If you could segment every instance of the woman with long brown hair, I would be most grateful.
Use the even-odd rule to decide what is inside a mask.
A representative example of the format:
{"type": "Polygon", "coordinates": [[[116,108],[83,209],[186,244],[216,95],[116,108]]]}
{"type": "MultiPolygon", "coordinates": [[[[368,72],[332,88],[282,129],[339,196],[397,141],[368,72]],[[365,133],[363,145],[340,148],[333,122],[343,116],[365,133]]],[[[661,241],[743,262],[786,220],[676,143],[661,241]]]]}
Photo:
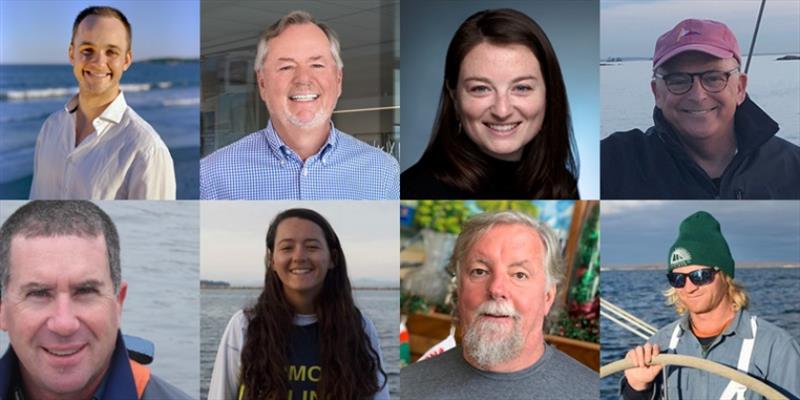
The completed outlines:
{"type": "Polygon", "coordinates": [[[475,13],[462,23],[449,43],[438,110],[429,144],[419,161],[401,174],[401,199],[473,199],[477,198],[574,199],[579,197],[577,186],[578,165],[565,85],[555,51],[543,30],[527,15],[512,9],[495,9],[475,13]]]}
{"type": "Polygon", "coordinates": [[[383,368],[376,329],[354,304],[345,258],[338,236],[325,218],[315,211],[297,208],[283,211],[270,223],[266,238],[266,270],[264,288],[255,305],[236,313],[231,319],[222,337],[215,363],[209,390],[209,399],[259,400],[266,399],[389,399],[387,377],[383,368]]]}

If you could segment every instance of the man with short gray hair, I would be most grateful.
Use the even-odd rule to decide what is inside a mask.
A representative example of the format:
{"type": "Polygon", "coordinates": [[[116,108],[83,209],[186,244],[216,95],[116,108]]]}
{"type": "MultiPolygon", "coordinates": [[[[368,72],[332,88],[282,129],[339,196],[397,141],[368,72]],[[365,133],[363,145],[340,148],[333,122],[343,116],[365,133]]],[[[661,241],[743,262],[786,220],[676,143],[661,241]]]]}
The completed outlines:
{"type": "Polygon", "coordinates": [[[405,367],[401,372],[401,392],[404,397],[419,399],[477,399],[546,398],[596,399],[598,392],[598,374],[544,342],[543,323],[556,297],[557,287],[563,275],[560,243],[554,232],[547,226],[522,213],[507,211],[477,215],[467,222],[456,242],[450,265],[455,272],[457,320],[463,334],[462,345],[430,359],[405,367]]]}
{"type": "Polygon", "coordinates": [[[200,199],[371,199],[399,199],[399,165],[393,157],[336,129],[330,119],[342,90],[343,67],[338,39],[334,31],[305,12],[295,11],[284,16],[260,35],[254,67],[260,95],[270,115],[270,120],[266,128],[251,134],[203,158],[200,167],[200,199]]]}
{"type": "Polygon", "coordinates": [[[27,399],[189,399],[188,395],[152,374],[143,359],[129,353],[120,330],[120,319],[128,285],[121,279],[119,238],[116,228],[108,215],[89,201],[33,201],[16,210],[0,227],[0,329],[8,333],[10,346],[0,360],[0,399],[22,400],[27,399]]]}

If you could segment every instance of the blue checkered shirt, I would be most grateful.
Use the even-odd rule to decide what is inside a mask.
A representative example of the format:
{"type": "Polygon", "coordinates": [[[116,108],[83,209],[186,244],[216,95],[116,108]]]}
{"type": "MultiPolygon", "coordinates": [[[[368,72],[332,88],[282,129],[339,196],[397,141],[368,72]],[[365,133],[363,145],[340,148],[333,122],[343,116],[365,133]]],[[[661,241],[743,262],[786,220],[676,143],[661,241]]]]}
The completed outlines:
{"type": "Polygon", "coordinates": [[[336,129],[332,123],[328,139],[318,152],[304,161],[281,140],[270,122],[265,129],[252,133],[237,141],[212,153],[200,161],[200,199],[281,200],[357,199],[372,200],[399,198],[399,165],[393,157],[336,129]]]}

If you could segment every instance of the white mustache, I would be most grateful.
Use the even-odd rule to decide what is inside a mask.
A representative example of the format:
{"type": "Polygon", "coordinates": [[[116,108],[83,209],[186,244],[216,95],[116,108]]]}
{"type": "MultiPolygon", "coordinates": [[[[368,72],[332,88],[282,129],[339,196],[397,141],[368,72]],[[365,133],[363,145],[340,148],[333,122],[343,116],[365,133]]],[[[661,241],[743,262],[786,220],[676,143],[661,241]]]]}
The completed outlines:
{"type": "Polygon", "coordinates": [[[515,319],[519,319],[520,315],[514,307],[513,305],[507,302],[499,302],[490,300],[481,304],[475,312],[476,316],[484,315],[486,314],[496,316],[503,316],[510,317],[515,319]]]}

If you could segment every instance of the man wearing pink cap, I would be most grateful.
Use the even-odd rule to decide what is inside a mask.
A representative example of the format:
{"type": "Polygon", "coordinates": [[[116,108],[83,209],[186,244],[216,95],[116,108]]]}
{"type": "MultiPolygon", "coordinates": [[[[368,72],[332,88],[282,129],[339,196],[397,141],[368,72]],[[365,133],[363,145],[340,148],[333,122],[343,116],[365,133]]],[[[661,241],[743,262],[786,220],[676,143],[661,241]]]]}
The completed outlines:
{"type": "Polygon", "coordinates": [[[637,129],[615,133],[601,141],[601,198],[607,199],[800,199],[800,148],[776,136],[779,126],[746,95],[748,76],[741,71],[741,50],[733,33],[724,23],[708,20],[686,19],[659,37],[655,47],[651,88],[655,98],[654,125],[645,132],[637,129]]]}

